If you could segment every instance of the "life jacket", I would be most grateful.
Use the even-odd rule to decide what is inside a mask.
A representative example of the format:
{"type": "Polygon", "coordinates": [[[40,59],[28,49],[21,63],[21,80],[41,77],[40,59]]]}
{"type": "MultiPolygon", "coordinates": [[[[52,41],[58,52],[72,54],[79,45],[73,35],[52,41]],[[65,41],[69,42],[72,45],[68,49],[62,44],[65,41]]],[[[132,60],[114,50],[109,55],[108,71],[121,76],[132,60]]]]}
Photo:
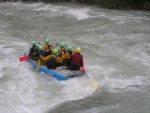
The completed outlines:
{"type": "Polygon", "coordinates": [[[71,62],[70,62],[72,66],[81,66],[82,58],[83,57],[79,54],[74,54],[76,55],[72,55],[71,58],[71,62]]]}
{"type": "Polygon", "coordinates": [[[53,46],[50,44],[44,44],[43,49],[45,51],[51,48],[53,46]]]}
{"type": "MultiPolygon", "coordinates": [[[[50,48],[51,48],[53,47],[49,44],[46,44],[48,45],[44,45],[48,47],[47,48],[44,52],[44,56],[52,55],[50,54],[52,53],[50,48]]],[[[46,48],[46,47],[45,47],[45,48],[46,48]]]]}
{"type": "Polygon", "coordinates": [[[68,51],[69,55],[70,55],[69,59],[66,59],[67,64],[69,67],[71,63],[71,59],[70,59],[72,55],[72,51],[68,51]]]}
{"type": "Polygon", "coordinates": [[[58,53],[60,57],[66,53],[67,52],[65,48],[61,48],[60,46],[59,51],[59,53],[58,53]]]}
{"type": "Polygon", "coordinates": [[[62,65],[66,66],[70,66],[70,58],[72,54],[72,51],[67,51],[69,52],[66,52],[64,56],[62,57],[64,57],[63,60],[63,64],[62,65]]]}

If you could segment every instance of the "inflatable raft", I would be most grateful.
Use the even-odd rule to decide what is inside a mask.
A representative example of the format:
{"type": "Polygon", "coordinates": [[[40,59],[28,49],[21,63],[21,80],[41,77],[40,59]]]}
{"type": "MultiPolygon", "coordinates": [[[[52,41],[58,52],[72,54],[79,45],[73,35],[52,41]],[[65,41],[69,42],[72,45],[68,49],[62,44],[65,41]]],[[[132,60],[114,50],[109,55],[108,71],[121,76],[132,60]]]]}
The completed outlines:
{"type": "MultiPolygon", "coordinates": [[[[49,69],[45,66],[44,65],[40,65],[39,70],[37,71],[42,72],[43,72],[47,75],[55,78],[58,80],[63,81],[61,80],[66,80],[70,78],[76,77],[84,75],[84,72],[80,71],[82,70],[76,71],[65,70],[66,68],[66,66],[60,66],[55,69],[56,70],[52,69],[49,69]]],[[[37,66],[37,65],[36,61],[30,59],[26,61],[29,62],[32,66],[34,68],[38,67],[37,66]]],[[[25,57],[27,54],[27,52],[25,52],[24,55],[25,57]]]]}

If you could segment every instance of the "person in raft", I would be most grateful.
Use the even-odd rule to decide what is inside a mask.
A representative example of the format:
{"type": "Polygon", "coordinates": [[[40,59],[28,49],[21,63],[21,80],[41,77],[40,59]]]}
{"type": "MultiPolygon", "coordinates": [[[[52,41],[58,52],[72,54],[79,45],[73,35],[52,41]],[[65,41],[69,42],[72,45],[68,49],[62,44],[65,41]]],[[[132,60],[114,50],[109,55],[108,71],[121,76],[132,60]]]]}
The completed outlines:
{"type": "Polygon", "coordinates": [[[63,54],[61,58],[63,59],[63,66],[65,66],[69,67],[70,65],[70,58],[74,53],[75,55],[75,51],[72,51],[72,46],[68,45],[67,48],[67,50],[65,54],[63,54]]]}
{"type": "Polygon", "coordinates": [[[72,71],[80,70],[80,68],[81,66],[81,70],[84,71],[85,71],[84,67],[83,56],[79,53],[81,53],[81,48],[76,48],[76,53],[72,55],[71,54],[70,61],[70,66],[67,68],[72,71]]]}
{"type": "Polygon", "coordinates": [[[49,43],[49,39],[45,38],[44,42],[45,40],[45,43],[43,48],[44,54],[44,56],[52,55],[51,54],[53,46],[49,43]]]}
{"type": "Polygon", "coordinates": [[[47,65],[48,69],[54,69],[62,64],[63,61],[61,57],[58,56],[58,50],[57,49],[53,49],[53,50],[52,54],[45,57],[41,55],[40,56],[41,60],[45,62],[46,62],[46,67],[47,65]]]}
{"type": "MultiPolygon", "coordinates": [[[[40,55],[44,56],[45,54],[45,52],[43,50],[43,46],[41,45],[37,46],[39,47],[38,58],[37,60],[41,59],[40,56],[40,55]]],[[[46,61],[45,63],[42,59],[40,63],[41,65],[45,65],[46,63],[46,61]]]]}
{"type": "Polygon", "coordinates": [[[28,55],[30,59],[35,60],[39,59],[38,58],[39,49],[36,45],[36,42],[34,40],[30,43],[32,43],[32,47],[31,47],[28,55]]]}
{"type": "Polygon", "coordinates": [[[66,53],[65,43],[64,45],[63,41],[61,44],[60,42],[60,48],[58,48],[58,54],[60,57],[66,53]]]}
{"type": "Polygon", "coordinates": [[[44,57],[45,52],[43,50],[43,46],[41,45],[39,45],[39,50],[38,55],[40,59],[40,55],[43,55],[44,57]]]}

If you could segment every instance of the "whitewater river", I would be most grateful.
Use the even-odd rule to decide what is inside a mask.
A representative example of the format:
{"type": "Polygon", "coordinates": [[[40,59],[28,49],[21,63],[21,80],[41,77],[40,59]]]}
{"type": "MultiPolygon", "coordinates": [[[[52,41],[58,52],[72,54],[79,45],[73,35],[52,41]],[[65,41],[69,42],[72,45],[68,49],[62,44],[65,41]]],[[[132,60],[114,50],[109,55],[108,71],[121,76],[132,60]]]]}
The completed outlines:
{"type": "Polygon", "coordinates": [[[0,113],[149,113],[150,111],[150,12],[138,11],[124,11],[110,10],[79,4],[71,4],[63,3],[55,4],[33,3],[20,3],[0,3],[0,113]],[[18,59],[21,57],[25,50],[31,47],[31,39],[43,43],[44,38],[45,36],[49,38],[52,44],[63,42],[68,45],[71,45],[75,47],[81,47],[85,62],[85,69],[91,80],[95,80],[98,87],[96,90],[92,87],[91,82],[85,77],[76,78],[61,82],[42,73],[39,73],[34,70],[31,65],[26,62],[20,63],[18,59]]]}

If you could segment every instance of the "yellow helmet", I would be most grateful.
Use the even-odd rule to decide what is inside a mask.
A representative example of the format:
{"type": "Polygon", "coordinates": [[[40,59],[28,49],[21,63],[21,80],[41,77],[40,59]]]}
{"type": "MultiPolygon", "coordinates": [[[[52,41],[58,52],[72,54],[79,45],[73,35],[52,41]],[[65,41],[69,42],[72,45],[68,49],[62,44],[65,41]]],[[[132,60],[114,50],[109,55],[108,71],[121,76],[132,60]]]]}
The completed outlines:
{"type": "Polygon", "coordinates": [[[76,51],[78,53],[82,52],[81,51],[81,48],[77,48],[76,51]]]}

